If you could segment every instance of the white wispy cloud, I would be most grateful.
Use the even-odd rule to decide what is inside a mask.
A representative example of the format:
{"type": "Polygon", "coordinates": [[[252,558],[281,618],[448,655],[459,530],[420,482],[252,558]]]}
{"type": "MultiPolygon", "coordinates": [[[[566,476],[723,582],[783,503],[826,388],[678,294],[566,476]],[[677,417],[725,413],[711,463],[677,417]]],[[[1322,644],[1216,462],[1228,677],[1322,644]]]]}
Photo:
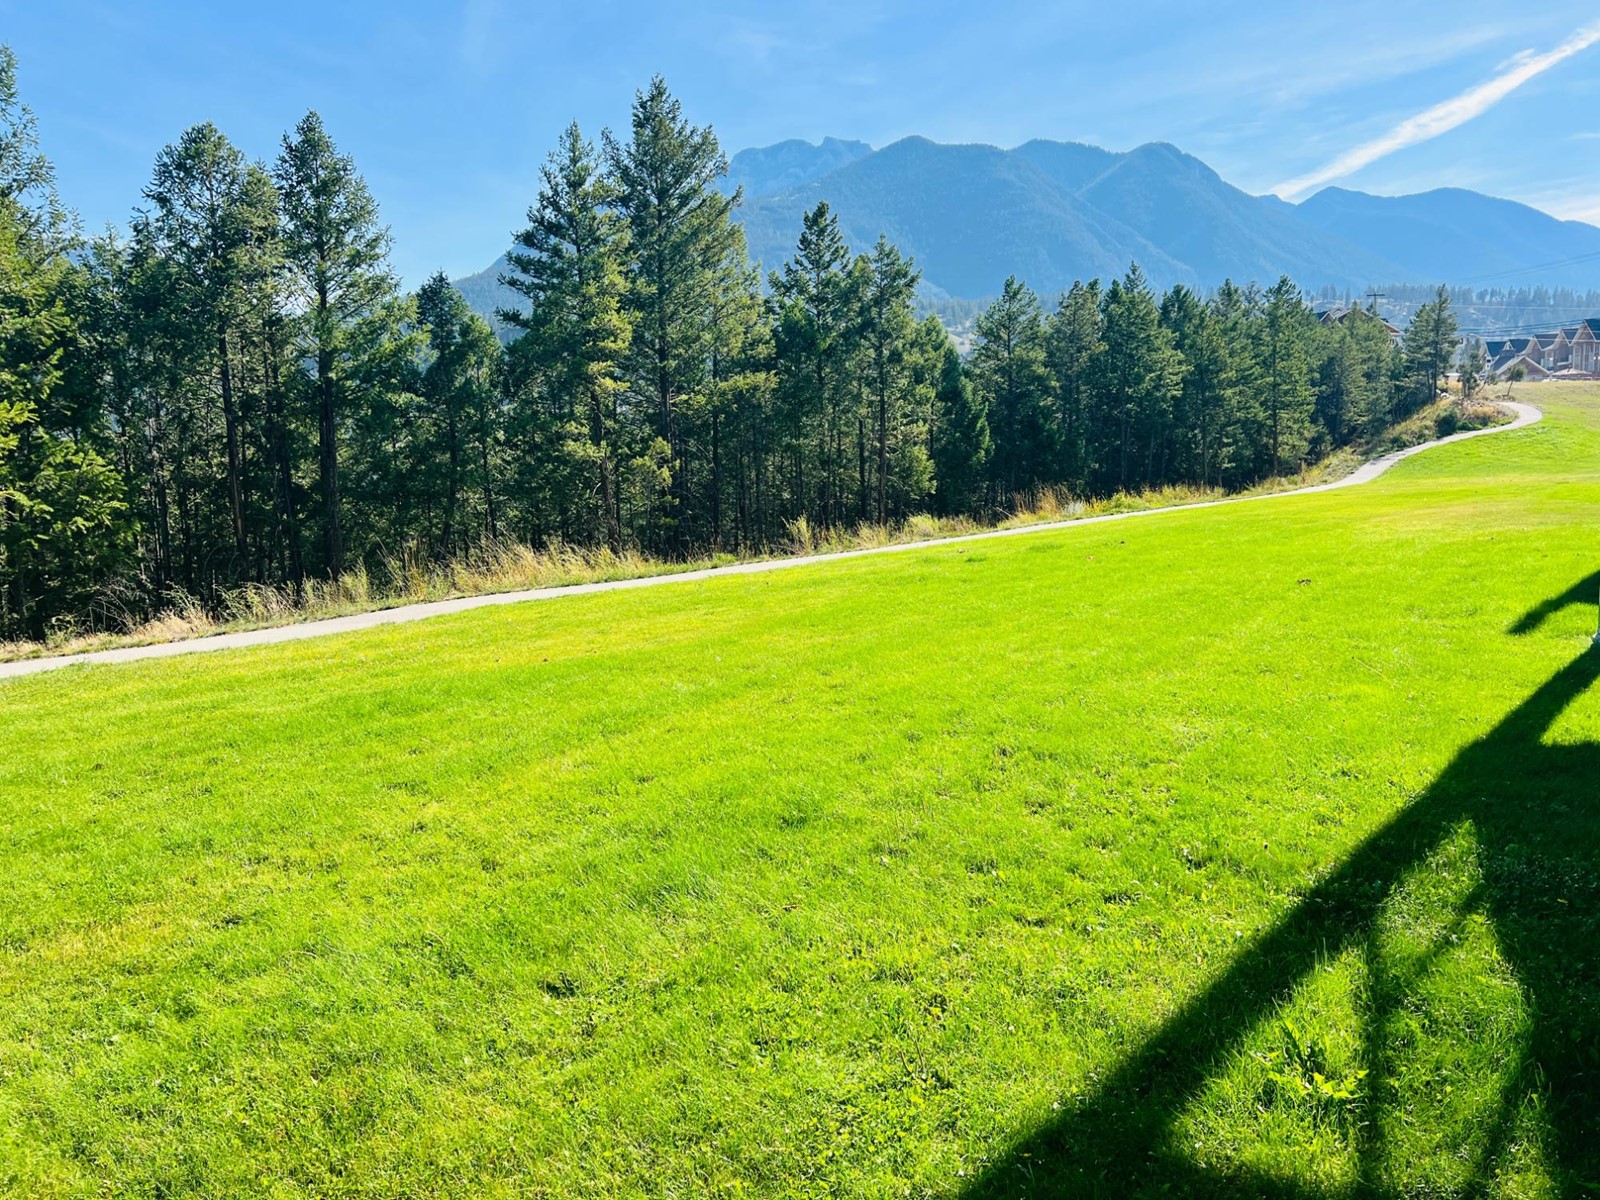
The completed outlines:
{"type": "Polygon", "coordinates": [[[1524,201],[1558,218],[1600,225],[1600,187],[1588,180],[1576,178],[1518,197],[1524,201]]]}
{"type": "Polygon", "coordinates": [[[1568,220],[1574,220],[1600,226],[1600,201],[1592,201],[1586,204],[1581,203],[1564,209],[1554,214],[1568,220]]]}
{"type": "Polygon", "coordinates": [[[1345,152],[1315,171],[1281,182],[1273,191],[1291,199],[1353,173],[1402,149],[1432,140],[1487,112],[1523,85],[1600,42],[1600,22],[1581,29],[1552,50],[1539,54],[1528,52],[1514,58],[1494,77],[1399,123],[1386,133],[1345,152]]]}

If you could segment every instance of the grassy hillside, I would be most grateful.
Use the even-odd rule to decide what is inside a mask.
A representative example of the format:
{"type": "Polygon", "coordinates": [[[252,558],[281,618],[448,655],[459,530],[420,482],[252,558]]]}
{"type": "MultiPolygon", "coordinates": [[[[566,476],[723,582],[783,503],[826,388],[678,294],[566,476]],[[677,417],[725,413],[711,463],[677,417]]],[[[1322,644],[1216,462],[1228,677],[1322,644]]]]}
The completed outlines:
{"type": "Polygon", "coordinates": [[[1600,653],[1586,653],[1600,584],[1600,388],[1528,389],[1550,413],[1542,426],[1429,452],[1362,489],[748,577],[497,610],[253,652],[65,672],[0,685],[0,1195],[535,1196],[1572,1195],[1600,1180],[1600,693],[1600,653]]]}

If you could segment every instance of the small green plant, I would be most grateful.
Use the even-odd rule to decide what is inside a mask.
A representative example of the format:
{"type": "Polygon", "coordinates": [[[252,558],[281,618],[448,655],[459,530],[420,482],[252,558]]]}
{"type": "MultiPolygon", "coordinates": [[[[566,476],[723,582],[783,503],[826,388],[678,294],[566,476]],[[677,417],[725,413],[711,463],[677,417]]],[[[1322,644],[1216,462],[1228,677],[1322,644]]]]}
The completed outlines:
{"type": "Polygon", "coordinates": [[[1363,1098],[1363,1086],[1368,1073],[1365,1069],[1341,1072],[1330,1067],[1330,1054],[1322,1039],[1302,1028],[1289,1017],[1279,1019],[1279,1029],[1283,1036],[1281,1048],[1260,1057],[1267,1069],[1271,1101],[1309,1104],[1317,1119],[1330,1119],[1342,1127],[1363,1098]]]}

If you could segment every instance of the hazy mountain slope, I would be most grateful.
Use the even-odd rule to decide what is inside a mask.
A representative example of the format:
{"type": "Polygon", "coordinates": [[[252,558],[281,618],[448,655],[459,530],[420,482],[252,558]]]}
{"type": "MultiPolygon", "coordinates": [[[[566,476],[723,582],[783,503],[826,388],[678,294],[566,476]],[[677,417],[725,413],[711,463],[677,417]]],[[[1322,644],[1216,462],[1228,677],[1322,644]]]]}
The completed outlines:
{"type": "Polygon", "coordinates": [[[1007,275],[1016,274],[1046,296],[1069,286],[1077,278],[1120,276],[1134,259],[1159,283],[1200,282],[1194,272],[1139,234],[1057,185],[1043,170],[1021,156],[989,146],[936,144],[923,138],[907,138],[811,183],[749,204],[743,217],[752,254],[770,270],[792,255],[803,213],[825,198],[835,210],[851,247],[866,250],[882,233],[916,259],[931,289],[951,296],[978,297],[997,294],[1007,275]]]}
{"type": "Polygon", "coordinates": [[[743,187],[745,199],[752,200],[805,184],[872,153],[874,149],[865,142],[844,140],[828,137],[816,145],[800,140],[790,140],[766,147],[743,150],[732,157],[724,184],[725,190],[730,193],[737,187],[743,187]]]}
{"type": "Polygon", "coordinates": [[[1202,161],[1165,144],[1149,144],[1124,154],[1079,192],[1082,199],[1117,218],[1181,262],[1210,287],[1226,278],[1271,283],[1285,274],[1305,284],[1360,288],[1374,281],[1399,278],[1395,264],[1361,246],[1307,224],[1292,212],[1285,212],[1228,184],[1202,161]]]}
{"type": "Polygon", "coordinates": [[[1339,188],[1327,188],[1297,206],[1303,221],[1393,260],[1401,270],[1391,281],[1446,281],[1459,284],[1548,285],[1586,289],[1600,286],[1600,228],[1579,222],[1560,220],[1526,205],[1461,189],[1443,189],[1402,197],[1381,197],[1339,188]]]}
{"type": "Polygon", "coordinates": [[[482,271],[454,280],[453,284],[473,310],[498,326],[497,311],[503,307],[527,312],[526,303],[520,295],[499,282],[500,275],[506,272],[509,265],[505,256],[501,256],[482,271]]]}
{"type": "Polygon", "coordinates": [[[1036,139],[1016,148],[1008,153],[1031,163],[1060,188],[1077,192],[1115,165],[1123,157],[1116,153],[1087,144],[1036,139]]]}

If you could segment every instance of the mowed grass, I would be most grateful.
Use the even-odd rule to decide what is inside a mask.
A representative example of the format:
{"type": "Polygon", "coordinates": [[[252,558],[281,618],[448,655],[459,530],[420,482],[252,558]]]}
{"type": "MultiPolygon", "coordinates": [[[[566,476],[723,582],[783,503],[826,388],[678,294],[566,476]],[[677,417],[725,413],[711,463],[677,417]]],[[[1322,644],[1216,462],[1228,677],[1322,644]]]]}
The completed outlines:
{"type": "Polygon", "coordinates": [[[1543,425],[1429,452],[1367,487],[714,581],[512,607],[294,645],[20,679],[0,686],[0,1192],[21,1196],[1122,1196],[1570,1196],[1600,1186],[1600,703],[1590,643],[1600,578],[1600,387],[1525,389],[1547,412],[1543,425]]]}

